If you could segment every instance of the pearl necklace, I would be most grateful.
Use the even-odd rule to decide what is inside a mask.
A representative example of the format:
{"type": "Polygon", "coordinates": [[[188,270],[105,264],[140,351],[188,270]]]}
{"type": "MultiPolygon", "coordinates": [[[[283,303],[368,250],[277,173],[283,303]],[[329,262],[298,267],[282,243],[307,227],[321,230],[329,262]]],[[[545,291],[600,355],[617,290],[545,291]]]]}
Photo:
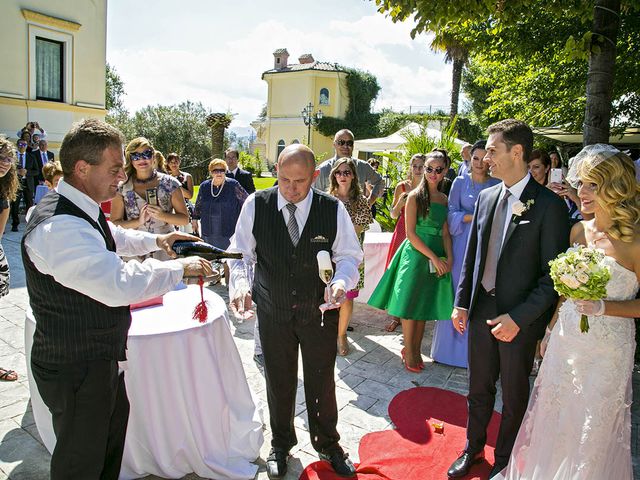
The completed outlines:
{"type": "Polygon", "coordinates": [[[217,194],[214,194],[214,183],[212,179],[211,184],[211,194],[213,198],[217,198],[221,194],[223,189],[226,182],[224,180],[219,189],[217,194]]]}

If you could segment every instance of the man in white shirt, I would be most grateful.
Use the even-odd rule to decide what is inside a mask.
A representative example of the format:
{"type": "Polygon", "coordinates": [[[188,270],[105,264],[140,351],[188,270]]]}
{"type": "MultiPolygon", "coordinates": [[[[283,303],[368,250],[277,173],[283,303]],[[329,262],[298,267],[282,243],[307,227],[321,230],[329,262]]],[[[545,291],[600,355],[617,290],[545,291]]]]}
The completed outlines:
{"type": "Polygon", "coordinates": [[[145,254],[162,248],[173,258],[171,247],[176,239],[197,239],[189,235],[176,232],[160,236],[134,230],[126,230],[107,223],[99,204],[113,197],[120,181],[124,180],[123,136],[117,129],[99,120],[91,119],[76,123],[65,137],[60,150],[64,179],[59,182],[57,192],[51,192],[35,208],[22,241],[22,253],[28,292],[36,323],[31,359],[33,375],[43,400],[51,412],[57,444],[51,459],[51,480],[66,480],[95,478],[116,480],[119,476],[129,409],[123,374],[119,374],[118,361],[125,360],[126,338],[131,319],[129,305],[171,291],[184,276],[211,275],[211,266],[206,260],[194,257],[163,262],[153,259],[125,262],[118,255],[131,256],[145,254]]]}
{"type": "Polygon", "coordinates": [[[354,135],[350,130],[344,129],[337,132],[335,135],[333,144],[335,149],[335,156],[323,162],[319,165],[317,169],[319,173],[315,179],[313,187],[321,191],[326,192],[330,183],[329,179],[331,170],[336,160],[344,157],[351,158],[356,165],[356,170],[362,191],[367,192],[366,184],[371,185],[371,191],[368,197],[368,202],[370,206],[383,194],[385,185],[382,176],[367,162],[352,157],[354,142],[354,135]]]}
{"type": "Polygon", "coordinates": [[[363,255],[348,214],[343,204],[327,194],[310,188],[316,175],[314,154],[308,147],[297,144],[285,147],[278,160],[278,186],[251,194],[243,205],[229,250],[243,252],[243,260],[231,261],[230,309],[241,312],[250,308],[252,297],[256,304],[265,371],[272,438],[272,449],[267,459],[268,478],[280,478],[286,474],[289,451],[297,442],[293,422],[297,380],[298,348],[302,352],[305,394],[311,441],[320,458],[329,462],[338,475],[350,477],[355,475],[355,469],[338,442],[334,371],[337,347],[338,310],[328,310],[322,320],[319,306],[323,303],[326,289],[319,276],[316,254],[326,250],[331,256],[335,274],[330,282],[329,295],[333,301],[340,301],[346,292],[356,286],[359,276],[358,271],[363,255]],[[254,282],[249,273],[255,265],[254,282]]]}

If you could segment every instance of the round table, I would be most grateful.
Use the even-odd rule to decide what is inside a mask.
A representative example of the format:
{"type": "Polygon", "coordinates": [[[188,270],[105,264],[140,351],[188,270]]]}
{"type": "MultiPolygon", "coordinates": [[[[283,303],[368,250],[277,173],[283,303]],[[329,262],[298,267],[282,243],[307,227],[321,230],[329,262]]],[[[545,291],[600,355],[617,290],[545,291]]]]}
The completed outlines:
{"type": "MultiPolygon", "coordinates": [[[[217,294],[205,289],[205,295],[209,308],[208,321],[202,324],[191,318],[193,309],[200,299],[199,286],[194,285],[165,294],[162,305],[133,310],[128,340],[127,361],[121,363],[131,406],[120,478],[129,480],[152,474],[167,478],[180,478],[192,472],[204,478],[229,479],[253,479],[257,470],[256,459],[263,441],[262,422],[246,380],[246,376],[232,335],[224,301],[217,294]]],[[[30,356],[35,328],[33,313],[28,309],[25,326],[25,342],[33,413],[40,436],[50,453],[56,444],[49,411],[42,401],[30,371],[30,356]]]]}

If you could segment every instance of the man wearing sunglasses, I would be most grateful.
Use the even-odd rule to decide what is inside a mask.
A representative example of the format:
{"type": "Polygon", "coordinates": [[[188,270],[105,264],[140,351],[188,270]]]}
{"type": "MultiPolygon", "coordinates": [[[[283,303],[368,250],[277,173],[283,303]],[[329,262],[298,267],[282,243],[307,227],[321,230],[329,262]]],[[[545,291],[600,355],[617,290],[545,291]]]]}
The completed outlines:
{"type": "Polygon", "coordinates": [[[18,140],[17,144],[16,161],[17,172],[20,181],[21,187],[18,191],[16,199],[11,204],[10,212],[12,219],[12,232],[17,232],[20,221],[19,214],[19,208],[22,198],[25,204],[25,212],[29,210],[33,204],[35,188],[35,179],[39,176],[40,172],[34,158],[27,152],[28,143],[23,140],[18,140]]]}
{"type": "Polygon", "coordinates": [[[384,190],[384,181],[381,175],[367,162],[352,157],[354,142],[354,134],[348,129],[339,130],[335,135],[333,145],[335,149],[335,156],[325,161],[318,166],[319,173],[313,185],[316,189],[326,192],[329,186],[330,180],[330,173],[336,160],[344,157],[351,158],[356,165],[356,170],[363,193],[367,191],[366,184],[370,184],[372,188],[368,197],[368,201],[370,206],[374,204],[377,198],[381,196],[384,190]]]}

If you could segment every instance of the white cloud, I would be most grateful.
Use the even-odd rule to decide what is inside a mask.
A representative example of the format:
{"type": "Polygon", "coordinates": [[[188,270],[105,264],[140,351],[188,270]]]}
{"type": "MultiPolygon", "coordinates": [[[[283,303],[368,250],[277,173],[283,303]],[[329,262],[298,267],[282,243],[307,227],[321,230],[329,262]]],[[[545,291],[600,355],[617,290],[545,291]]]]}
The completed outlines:
{"type": "Polygon", "coordinates": [[[125,105],[133,111],[150,104],[172,104],[187,100],[200,101],[208,108],[218,111],[230,110],[237,114],[234,126],[248,125],[258,114],[267,97],[266,83],[261,80],[261,73],[273,67],[273,49],[285,47],[289,50],[291,63],[297,63],[297,57],[303,53],[312,53],[316,60],[329,61],[366,70],[376,75],[382,88],[375,108],[390,107],[405,109],[410,105],[447,104],[450,88],[450,67],[427,49],[428,37],[422,36],[413,41],[410,37],[411,23],[394,24],[382,15],[375,14],[362,17],[354,22],[335,20],[328,23],[326,29],[293,27],[276,20],[263,21],[241,38],[216,37],[216,41],[209,41],[206,48],[199,51],[164,48],[159,44],[155,48],[116,50],[108,51],[108,61],[115,67],[125,83],[125,105]]]}

